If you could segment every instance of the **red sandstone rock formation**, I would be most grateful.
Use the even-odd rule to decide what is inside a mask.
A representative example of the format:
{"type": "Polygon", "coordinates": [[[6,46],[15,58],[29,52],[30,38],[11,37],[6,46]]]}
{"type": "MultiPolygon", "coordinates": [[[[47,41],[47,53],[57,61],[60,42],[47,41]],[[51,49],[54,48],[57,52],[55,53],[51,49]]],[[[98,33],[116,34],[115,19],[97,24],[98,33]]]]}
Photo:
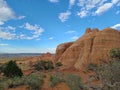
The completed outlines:
{"type": "Polygon", "coordinates": [[[57,61],[66,50],[68,48],[73,44],[73,42],[70,42],[66,43],[58,45],[56,50],[55,61],[57,61]]]}
{"type": "Polygon", "coordinates": [[[57,47],[56,54],[55,56],[57,60],[62,62],[63,64],[63,69],[77,68],[75,69],[79,70],[83,69],[82,68],[86,66],[90,63],[100,64],[104,59],[104,61],[108,61],[109,59],[109,52],[111,49],[120,47],[120,31],[114,30],[116,29],[107,28],[101,31],[97,30],[99,29],[95,29],[91,30],[89,27],[86,31],[85,35],[84,35],[80,38],[74,42],[70,43],[61,44],[57,47]]]}

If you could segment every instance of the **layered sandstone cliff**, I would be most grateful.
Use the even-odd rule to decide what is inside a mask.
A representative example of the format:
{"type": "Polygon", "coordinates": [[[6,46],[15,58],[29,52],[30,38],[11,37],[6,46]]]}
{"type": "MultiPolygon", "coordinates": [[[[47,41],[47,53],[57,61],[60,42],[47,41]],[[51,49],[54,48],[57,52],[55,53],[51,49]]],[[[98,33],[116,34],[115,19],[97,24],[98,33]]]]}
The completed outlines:
{"type": "Polygon", "coordinates": [[[120,47],[120,31],[114,30],[116,29],[107,28],[101,31],[100,31],[97,29],[90,30],[92,29],[88,28],[83,36],[74,42],[67,43],[59,45],[57,48],[55,58],[56,56],[56,60],[61,61],[63,64],[63,69],[67,69],[74,68],[78,70],[80,70],[84,67],[88,65],[89,63],[93,63],[98,64],[102,63],[102,61],[108,61],[109,59],[109,52],[111,49],[120,47]]]}

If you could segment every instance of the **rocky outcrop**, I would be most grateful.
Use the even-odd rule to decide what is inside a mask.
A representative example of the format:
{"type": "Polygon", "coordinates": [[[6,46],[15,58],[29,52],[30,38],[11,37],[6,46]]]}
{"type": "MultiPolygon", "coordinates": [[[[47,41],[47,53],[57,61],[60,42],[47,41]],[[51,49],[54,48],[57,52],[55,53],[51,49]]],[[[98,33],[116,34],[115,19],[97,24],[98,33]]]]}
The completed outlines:
{"type": "Polygon", "coordinates": [[[55,61],[59,60],[59,59],[66,50],[68,48],[74,43],[72,42],[67,42],[69,43],[64,43],[59,45],[56,50],[55,61]]]}
{"type": "Polygon", "coordinates": [[[111,49],[120,47],[120,31],[114,30],[116,29],[107,28],[101,31],[97,30],[99,29],[95,29],[91,30],[90,28],[88,28],[83,36],[74,42],[70,43],[70,44],[68,43],[62,44],[57,47],[56,54],[55,56],[58,58],[56,58],[59,62],[60,60],[63,64],[63,69],[77,68],[75,69],[79,70],[83,69],[82,68],[86,66],[90,63],[101,64],[103,60],[104,61],[108,61],[109,59],[109,52],[111,49]]]}

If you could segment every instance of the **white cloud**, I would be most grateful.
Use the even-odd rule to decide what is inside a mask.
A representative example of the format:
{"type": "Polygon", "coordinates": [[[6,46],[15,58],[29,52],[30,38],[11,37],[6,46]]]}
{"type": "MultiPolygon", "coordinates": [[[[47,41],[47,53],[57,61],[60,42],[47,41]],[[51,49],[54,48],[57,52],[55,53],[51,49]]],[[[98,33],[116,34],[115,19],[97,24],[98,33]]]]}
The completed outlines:
{"type": "Polygon", "coordinates": [[[119,2],[119,0],[110,0],[112,1],[104,0],[78,0],[77,6],[78,5],[80,7],[80,11],[76,13],[78,14],[77,15],[81,18],[91,15],[93,16],[102,14],[110,9],[114,6],[118,4],[119,2]]]}
{"type": "MultiPolygon", "coordinates": [[[[65,10],[67,11],[59,14],[59,19],[63,22],[65,22],[68,18],[69,20],[69,16],[73,13],[70,11],[73,5],[77,5],[79,8],[81,10],[77,11],[79,10],[75,11],[78,12],[75,14],[81,18],[89,16],[101,15],[102,14],[105,12],[106,12],[112,8],[114,6],[120,6],[120,0],[68,0],[69,2],[69,6],[67,10],[65,10]],[[77,4],[76,3],[77,1],[77,4]]],[[[54,1],[57,2],[60,0],[55,1],[57,0],[54,1]]],[[[50,0],[53,1],[55,0],[50,0]]]]}
{"type": "Polygon", "coordinates": [[[113,5],[114,4],[118,3],[119,0],[112,0],[113,5]]]}
{"type": "Polygon", "coordinates": [[[70,39],[77,40],[79,37],[78,36],[74,36],[70,39]]]}
{"type": "Polygon", "coordinates": [[[74,5],[76,0],[69,0],[69,9],[74,5]]]}
{"type": "Polygon", "coordinates": [[[77,4],[78,6],[83,7],[85,3],[85,1],[83,0],[79,0],[77,4]]]}
{"type": "Polygon", "coordinates": [[[81,18],[85,17],[93,13],[92,12],[91,10],[96,8],[103,0],[91,0],[93,1],[89,0],[84,1],[86,0],[79,0],[77,4],[80,8],[80,10],[81,11],[77,12],[77,16],[79,16],[81,18]]]}
{"type": "Polygon", "coordinates": [[[57,48],[48,48],[43,52],[46,52],[55,53],[56,49],[57,48]]]}
{"type": "Polygon", "coordinates": [[[110,9],[113,5],[112,3],[105,3],[105,4],[99,7],[95,12],[95,14],[99,15],[105,12],[110,9]]]}
{"type": "Polygon", "coordinates": [[[8,6],[6,1],[2,0],[0,0],[0,24],[4,24],[4,22],[6,22],[8,20],[15,18],[15,15],[11,8],[8,6]]]}
{"type": "Polygon", "coordinates": [[[1,21],[0,20],[0,25],[3,25],[5,23],[1,21]]]}
{"type": "Polygon", "coordinates": [[[27,16],[19,16],[18,19],[20,20],[25,18],[27,16]]]}
{"type": "Polygon", "coordinates": [[[70,31],[65,32],[68,34],[75,33],[77,31],[70,30],[70,31]]]}
{"type": "Polygon", "coordinates": [[[12,26],[7,26],[6,29],[9,30],[15,30],[16,28],[12,26]]]}
{"type": "Polygon", "coordinates": [[[120,23],[118,24],[117,24],[111,27],[112,28],[116,29],[120,29],[120,23]]]}
{"type": "Polygon", "coordinates": [[[17,27],[25,30],[27,30],[25,32],[17,33],[16,33],[15,29],[16,31],[16,27],[10,26],[4,27],[0,27],[0,39],[5,39],[9,40],[18,39],[28,39],[26,40],[36,39],[36,40],[40,38],[41,35],[44,31],[44,29],[38,25],[34,24],[36,25],[32,25],[28,23],[24,24],[26,25],[22,25],[22,27],[17,27]]]}
{"type": "Polygon", "coordinates": [[[10,44],[6,44],[0,43],[0,46],[8,46],[10,44]]]}
{"type": "Polygon", "coordinates": [[[88,12],[87,10],[83,10],[79,12],[77,12],[77,15],[82,18],[87,16],[88,12]]]}
{"type": "Polygon", "coordinates": [[[35,30],[39,27],[36,25],[31,25],[28,23],[25,24],[25,29],[31,30],[35,30]]]}
{"type": "Polygon", "coordinates": [[[71,14],[71,12],[69,11],[64,12],[59,14],[59,19],[62,21],[60,22],[65,22],[69,17],[71,14]]]}
{"type": "Polygon", "coordinates": [[[59,0],[48,0],[52,3],[56,3],[60,1],[59,0]]]}
{"type": "Polygon", "coordinates": [[[16,34],[8,32],[9,31],[3,31],[0,27],[0,39],[7,39],[8,40],[15,39],[16,34]]]}
{"type": "Polygon", "coordinates": [[[83,0],[79,0],[77,5],[83,9],[88,10],[95,8],[98,4],[99,4],[104,0],[85,0],[87,1],[83,0]]]}
{"type": "Polygon", "coordinates": [[[55,39],[52,37],[47,38],[50,40],[51,40],[55,39]]]}
{"type": "Polygon", "coordinates": [[[34,39],[38,39],[40,36],[44,31],[44,29],[38,25],[34,24],[36,25],[32,25],[28,23],[24,23],[26,24],[19,28],[22,28],[32,31],[31,35],[32,33],[32,36],[29,36],[25,34],[22,34],[18,37],[21,39],[28,39],[29,40],[34,39]]]}

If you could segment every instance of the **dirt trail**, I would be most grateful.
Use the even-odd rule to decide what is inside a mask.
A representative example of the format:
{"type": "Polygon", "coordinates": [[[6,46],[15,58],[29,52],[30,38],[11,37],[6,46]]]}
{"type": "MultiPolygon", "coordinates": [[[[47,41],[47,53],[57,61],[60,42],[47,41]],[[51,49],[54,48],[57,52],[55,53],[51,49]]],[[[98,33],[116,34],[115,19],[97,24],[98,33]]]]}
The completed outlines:
{"type": "Polygon", "coordinates": [[[64,83],[61,83],[56,86],[57,87],[52,88],[50,87],[49,82],[50,74],[47,73],[46,76],[45,80],[44,78],[44,83],[42,87],[42,90],[70,90],[68,86],[64,83]]]}
{"type": "Polygon", "coordinates": [[[50,90],[48,89],[49,87],[49,79],[50,75],[46,74],[46,78],[44,79],[44,83],[42,87],[42,90],[50,90]]]}

